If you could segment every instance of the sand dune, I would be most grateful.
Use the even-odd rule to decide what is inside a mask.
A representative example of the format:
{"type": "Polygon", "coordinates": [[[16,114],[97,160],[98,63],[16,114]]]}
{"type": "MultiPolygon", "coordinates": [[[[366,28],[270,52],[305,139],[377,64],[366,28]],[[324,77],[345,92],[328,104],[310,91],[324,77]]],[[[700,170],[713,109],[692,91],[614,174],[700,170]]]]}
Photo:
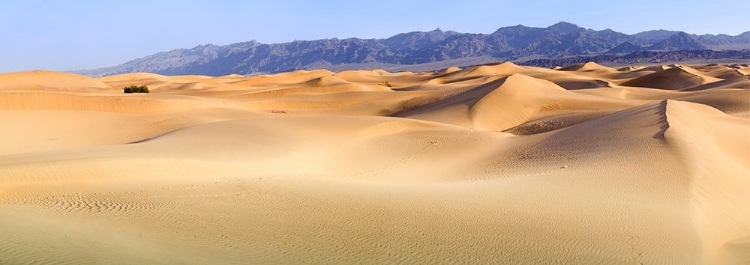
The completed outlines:
{"type": "Polygon", "coordinates": [[[578,64],[565,67],[564,67],[558,70],[567,71],[591,72],[612,72],[617,70],[608,67],[597,64],[593,62],[587,62],[589,63],[578,64]]]}
{"type": "Polygon", "coordinates": [[[747,76],[750,72],[742,69],[737,69],[729,67],[724,65],[713,64],[711,65],[702,66],[695,68],[702,73],[716,78],[725,79],[730,79],[745,76],[747,76]]]}
{"type": "MultiPolygon", "coordinates": [[[[510,75],[520,73],[526,73],[534,71],[528,68],[516,65],[510,62],[502,62],[504,63],[484,65],[472,67],[450,73],[447,75],[453,78],[458,77],[473,77],[480,76],[503,75],[510,75]]],[[[539,71],[542,69],[538,69],[535,71],[539,71]]]]}
{"type": "Polygon", "coordinates": [[[27,91],[31,90],[54,91],[87,91],[94,90],[100,92],[107,92],[108,89],[112,92],[120,92],[111,88],[111,87],[103,82],[90,77],[74,74],[54,72],[44,71],[38,71],[0,74],[0,88],[3,92],[12,91],[27,91]]]}
{"type": "Polygon", "coordinates": [[[747,82],[750,81],[750,75],[743,75],[736,77],[731,77],[723,80],[692,87],[683,90],[688,91],[694,91],[710,89],[715,88],[721,88],[725,89],[727,88],[746,89],[744,90],[750,89],[750,84],[747,82]]]}
{"type": "Polygon", "coordinates": [[[676,66],[669,69],[657,72],[636,78],[623,83],[620,85],[627,86],[647,87],[665,89],[685,89],[696,86],[720,81],[720,79],[705,75],[698,71],[689,67],[683,66],[676,66]]]}
{"type": "Polygon", "coordinates": [[[581,264],[747,264],[750,260],[750,82],[743,65],[663,66],[610,68],[592,63],[549,69],[500,63],[430,73],[316,70],[257,76],[168,76],[140,73],[94,78],[64,73],[40,71],[0,74],[0,205],[0,264],[94,263],[137,264],[581,264]],[[122,94],[122,86],[149,85],[150,94],[122,94]]]}

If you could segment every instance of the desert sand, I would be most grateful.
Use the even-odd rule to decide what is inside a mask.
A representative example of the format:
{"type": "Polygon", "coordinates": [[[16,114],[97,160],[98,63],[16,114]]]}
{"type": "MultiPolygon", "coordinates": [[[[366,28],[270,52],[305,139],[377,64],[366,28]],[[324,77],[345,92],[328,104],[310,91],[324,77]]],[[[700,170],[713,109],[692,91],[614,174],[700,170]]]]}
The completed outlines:
{"type": "Polygon", "coordinates": [[[747,264],[750,259],[750,68],[746,65],[669,65],[610,68],[592,63],[547,69],[500,63],[432,73],[315,70],[256,76],[167,76],[139,73],[93,78],[67,73],[40,71],[0,74],[0,233],[0,264],[595,264],[747,264]],[[150,94],[123,94],[122,86],[149,85],[150,94]]]}

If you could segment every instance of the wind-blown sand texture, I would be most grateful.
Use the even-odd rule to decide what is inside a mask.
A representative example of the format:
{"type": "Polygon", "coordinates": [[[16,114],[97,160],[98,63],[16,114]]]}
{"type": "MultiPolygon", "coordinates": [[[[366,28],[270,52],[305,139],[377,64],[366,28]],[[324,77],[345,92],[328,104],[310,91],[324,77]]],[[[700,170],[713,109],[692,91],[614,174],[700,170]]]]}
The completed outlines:
{"type": "Polygon", "coordinates": [[[750,81],[748,65],[666,66],[610,68],[590,63],[549,70],[503,63],[429,73],[370,71],[333,72],[320,70],[248,77],[166,76],[142,73],[93,78],[64,73],[40,71],[0,74],[0,264],[121,264],[703,264],[748,264],[750,255],[750,81]],[[122,86],[148,84],[151,94],[122,94],[122,86]]]}

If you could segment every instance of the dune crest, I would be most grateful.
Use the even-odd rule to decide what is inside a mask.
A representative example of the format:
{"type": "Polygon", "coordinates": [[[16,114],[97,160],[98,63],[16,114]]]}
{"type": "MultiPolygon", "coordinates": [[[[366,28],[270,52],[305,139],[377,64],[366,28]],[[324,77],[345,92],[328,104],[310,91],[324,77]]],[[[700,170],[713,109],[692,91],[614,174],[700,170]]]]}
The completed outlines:
{"type": "Polygon", "coordinates": [[[90,77],[74,74],[39,70],[35,71],[0,74],[0,88],[4,91],[24,91],[33,90],[56,91],[68,91],[107,90],[112,89],[109,85],[90,77]]]}
{"type": "Polygon", "coordinates": [[[696,70],[688,67],[680,66],[676,66],[671,68],[636,78],[623,83],[621,85],[625,86],[648,87],[673,90],[676,89],[685,89],[696,86],[716,82],[722,80],[714,77],[704,75],[696,70]]]}
{"type": "Polygon", "coordinates": [[[568,66],[560,69],[560,70],[565,71],[570,71],[591,72],[610,72],[615,71],[617,70],[604,66],[603,66],[593,62],[587,62],[589,63],[585,63],[574,65],[568,66]]]}

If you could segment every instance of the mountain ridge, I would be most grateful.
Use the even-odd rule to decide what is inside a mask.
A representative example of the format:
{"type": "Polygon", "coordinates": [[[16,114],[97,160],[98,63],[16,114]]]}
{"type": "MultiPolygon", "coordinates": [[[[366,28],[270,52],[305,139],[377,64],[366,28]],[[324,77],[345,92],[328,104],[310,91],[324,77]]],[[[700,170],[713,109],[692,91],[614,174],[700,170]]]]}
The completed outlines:
{"type": "Polygon", "coordinates": [[[102,76],[135,72],[149,72],[168,75],[197,74],[216,76],[230,74],[276,73],[304,69],[329,68],[371,64],[412,65],[479,57],[491,58],[497,61],[523,61],[537,59],[556,59],[574,56],[592,56],[617,52],[648,50],[678,51],[683,50],[722,50],[726,48],[750,48],[750,31],[736,36],[707,34],[698,35],[675,31],[658,30],[642,32],[630,35],[607,29],[599,31],[584,28],[572,23],[560,22],[545,28],[531,27],[521,25],[502,27],[489,34],[463,33],[438,29],[430,31],[415,31],[397,34],[384,39],[336,38],[313,40],[298,40],[283,43],[265,44],[253,40],[221,46],[212,44],[200,45],[187,49],[178,49],[157,53],[132,60],[116,66],[74,72],[94,76],[102,76]],[[632,44],[620,50],[616,48],[626,42],[632,44]]]}

